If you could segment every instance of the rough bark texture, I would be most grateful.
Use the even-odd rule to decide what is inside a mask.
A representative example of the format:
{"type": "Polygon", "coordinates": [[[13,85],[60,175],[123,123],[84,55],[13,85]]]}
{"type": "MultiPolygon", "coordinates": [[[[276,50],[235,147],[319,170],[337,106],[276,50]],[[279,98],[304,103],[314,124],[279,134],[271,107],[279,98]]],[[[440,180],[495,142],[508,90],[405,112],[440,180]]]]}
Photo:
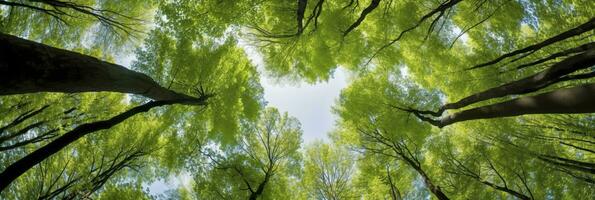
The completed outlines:
{"type": "Polygon", "coordinates": [[[55,140],[29,154],[7,167],[0,175],[0,192],[16,179],[30,169],[41,162],[82,137],[88,134],[101,130],[108,129],[139,113],[146,112],[153,108],[166,105],[179,104],[187,104],[206,105],[207,96],[194,99],[187,99],[164,101],[153,101],[133,108],[125,112],[115,116],[109,119],[85,124],[81,125],[59,137],[55,140]],[[188,101],[197,101],[195,102],[186,102],[188,101]]]}
{"type": "Polygon", "coordinates": [[[103,61],[96,58],[71,51],[64,50],[5,34],[0,33],[0,95],[6,95],[43,92],[60,92],[64,93],[95,92],[104,91],[137,94],[159,101],[188,98],[187,96],[162,87],[148,76],[128,69],[122,66],[103,61]]]}
{"type": "Polygon", "coordinates": [[[515,116],[529,114],[560,114],[565,113],[569,114],[576,113],[591,113],[595,112],[595,84],[587,84],[570,88],[557,90],[550,92],[532,96],[523,97],[500,103],[480,107],[455,113],[436,121],[430,123],[439,127],[446,126],[458,122],[480,119],[497,118],[515,116]]]}

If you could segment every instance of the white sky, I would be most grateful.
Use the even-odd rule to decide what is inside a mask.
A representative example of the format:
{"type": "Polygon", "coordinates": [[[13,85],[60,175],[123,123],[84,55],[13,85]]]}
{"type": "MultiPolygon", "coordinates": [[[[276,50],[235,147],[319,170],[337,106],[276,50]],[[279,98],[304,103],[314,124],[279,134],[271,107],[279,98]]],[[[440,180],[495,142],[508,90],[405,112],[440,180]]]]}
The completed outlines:
{"type": "Polygon", "coordinates": [[[261,76],[261,83],[264,89],[264,99],[268,102],[268,106],[276,107],[282,112],[288,112],[289,115],[297,118],[302,125],[303,133],[303,137],[304,145],[318,139],[327,140],[327,133],[334,128],[336,117],[332,112],[331,108],[338,98],[341,90],[348,85],[347,78],[347,72],[339,68],[334,72],[334,77],[327,82],[311,85],[304,82],[297,84],[276,84],[271,80],[261,76]]]}
{"type": "Polygon", "coordinates": [[[338,98],[341,90],[348,85],[348,72],[339,67],[327,82],[313,84],[309,84],[305,82],[286,84],[277,81],[264,76],[264,62],[262,57],[253,46],[247,45],[245,41],[240,40],[238,45],[243,48],[248,57],[254,65],[258,68],[261,75],[261,83],[264,89],[264,97],[268,104],[267,106],[275,107],[281,112],[286,112],[291,116],[295,117],[302,123],[304,145],[318,139],[327,140],[327,133],[332,130],[335,124],[336,117],[332,112],[332,107],[338,98]]]}

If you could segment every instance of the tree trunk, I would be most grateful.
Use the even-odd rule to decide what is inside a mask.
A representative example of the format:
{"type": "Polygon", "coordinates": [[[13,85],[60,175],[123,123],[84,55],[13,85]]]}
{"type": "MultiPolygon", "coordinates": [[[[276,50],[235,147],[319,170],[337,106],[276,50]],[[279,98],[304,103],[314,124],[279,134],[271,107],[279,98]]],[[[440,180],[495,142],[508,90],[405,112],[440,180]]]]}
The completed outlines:
{"type": "Polygon", "coordinates": [[[584,69],[595,65],[595,49],[592,48],[584,53],[570,57],[537,74],[515,81],[471,95],[453,103],[445,104],[438,112],[439,115],[445,110],[462,108],[469,105],[490,99],[495,98],[518,94],[525,94],[536,91],[558,82],[561,77],[582,69],[584,69]]]}
{"type": "Polygon", "coordinates": [[[432,194],[434,194],[437,199],[442,200],[449,200],[449,198],[443,192],[439,186],[435,185],[428,175],[425,172],[415,161],[408,157],[396,151],[395,152],[400,155],[403,160],[419,174],[422,178],[426,187],[429,189],[432,194]]]}
{"type": "Polygon", "coordinates": [[[430,123],[439,127],[446,126],[458,122],[480,119],[498,118],[530,114],[559,114],[566,113],[570,114],[583,113],[591,113],[595,112],[595,83],[563,89],[559,89],[554,91],[533,96],[522,97],[496,104],[488,105],[455,113],[430,123]]]}
{"type": "Polygon", "coordinates": [[[6,95],[42,92],[56,92],[69,93],[106,91],[113,92],[137,94],[159,101],[188,98],[187,96],[162,87],[148,76],[128,69],[122,66],[103,61],[96,58],[71,51],[64,50],[5,34],[0,33],[0,95],[6,95]]]}
{"type": "Polygon", "coordinates": [[[272,164],[267,170],[264,180],[259,184],[256,191],[251,193],[249,197],[249,200],[255,200],[260,196],[263,194],[265,187],[269,180],[272,172],[272,164]]]}
{"type": "Polygon", "coordinates": [[[7,167],[0,175],[0,192],[4,189],[17,178],[36,165],[82,137],[88,134],[101,130],[108,129],[139,113],[147,112],[152,108],[166,105],[179,104],[185,104],[206,105],[207,96],[199,98],[164,101],[153,101],[133,108],[125,112],[106,120],[83,124],[59,137],[55,140],[29,154],[7,167]]]}

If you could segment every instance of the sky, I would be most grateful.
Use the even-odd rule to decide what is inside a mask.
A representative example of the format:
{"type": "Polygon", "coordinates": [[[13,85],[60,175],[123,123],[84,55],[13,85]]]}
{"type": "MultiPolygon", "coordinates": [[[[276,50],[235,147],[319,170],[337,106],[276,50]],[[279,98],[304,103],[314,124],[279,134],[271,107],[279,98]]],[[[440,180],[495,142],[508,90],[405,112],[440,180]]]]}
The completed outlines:
{"type": "MultiPolygon", "coordinates": [[[[337,118],[332,112],[332,107],[338,98],[341,90],[348,85],[349,76],[348,72],[339,67],[334,73],[332,77],[326,82],[311,84],[304,82],[292,83],[290,84],[277,81],[264,76],[264,62],[262,56],[258,53],[254,47],[247,45],[245,41],[239,40],[239,46],[243,48],[245,52],[254,65],[259,69],[261,76],[261,83],[264,89],[264,98],[268,102],[268,106],[276,107],[280,112],[286,112],[291,116],[296,117],[300,122],[302,126],[303,134],[302,138],[305,145],[316,140],[327,140],[327,133],[333,129],[337,118]]],[[[129,66],[135,58],[133,53],[129,52],[121,56],[116,57],[116,63],[129,66]]]]}
{"type": "Polygon", "coordinates": [[[268,102],[268,106],[276,107],[282,112],[286,112],[291,116],[296,117],[302,125],[303,134],[302,138],[305,145],[317,139],[327,140],[327,132],[331,131],[335,125],[336,117],[332,112],[332,107],[337,100],[341,90],[348,85],[347,72],[339,68],[335,72],[333,77],[327,82],[312,85],[304,82],[296,84],[279,84],[265,77],[261,77],[261,83],[264,89],[264,99],[268,102]]]}
{"type": "Polygon", "coordinates": [[[253,46],[248,45],[245,41],[239,40],[238,45],[243,48],[247,56],[260,72],[261,76],[261,81],[264,91],[264,97],[268,104],[267,106],[275,107],[281,112],[286,112],[291,116],[295,117],[301,122],[303,133],[302,138],[305,145],[316,140],[326,140],[328,132],[332,130],[335,124],[336,117],[332,112],[332,107],[340,95],[340,91],[348,85],[348,72],[339,67],[327,82],[312,84],[307,83],[303,81],[296,83],[284,83],[268,77],[264,75],[264,62],[262,57],[253,46]]]}

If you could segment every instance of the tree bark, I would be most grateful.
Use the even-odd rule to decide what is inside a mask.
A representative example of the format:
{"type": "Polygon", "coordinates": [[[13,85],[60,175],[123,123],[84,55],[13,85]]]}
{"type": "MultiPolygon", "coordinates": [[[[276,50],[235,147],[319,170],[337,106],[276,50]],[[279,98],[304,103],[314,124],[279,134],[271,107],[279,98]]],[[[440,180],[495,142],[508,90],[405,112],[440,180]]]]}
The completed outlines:
{"type": "Polygon", "coordinates": [[[526,94],[544,88],[561,80],[562,77],[582,69],[588,68],[595,65],[595,49],[593,47],[584,53],[573,56],[566,59],[541,72],[525,78],[515,81],[493,88],[471,95],[453,103],[448,103],[441,107],[437,114],[440,115],[445,110],[462,108],[472,104],[494,98],[505,97],[503,96],[511,95],[526,94]]]}
{"type": "Polygon", "coordinates": [[[522,97],[500,103],[484,106],[455,113],[438,120],[430,121],[426,118],[421,120],[427,121],[438,127],[443,127],[458,122],[480,119],[498,118],[530,114],[559,114],[566,113],[570,114],[583,113],[591,113],[595,112],[595,83],[563,89],[559,89],[554,91],[533,96],[522,97]]]}
{"type": "Polygon", "coordinates": [[[102,91],[137,94],[150,98],[157,101],[180,99],[188,98],[188,96],[177,93],[161,86],[148,76],[128,69],[122,66],[100,60],[96,58],[71,51],[56,48],[46,45],[5,34],[0,33],[0,95],[9,95],[42,92],[60,92],[64,93],[97,92],[102,91]]]}
{"type": "Polygon", "coordinates": [[[75,141],[88,134],[101,130],[108,129],[139,113],[146,112],[153,108],[166,105],[179,104],[185,104],[206,105],[207,95],[199,98],[162,101],[154,101],[137,106],[123,113],[117,115],[107,120],[98,121],[81,125],[59,137],[55,140],[29,154],[7,167],[4,171],[0,173],[0,192],[16,179],[27,171],[75,141]]]}

